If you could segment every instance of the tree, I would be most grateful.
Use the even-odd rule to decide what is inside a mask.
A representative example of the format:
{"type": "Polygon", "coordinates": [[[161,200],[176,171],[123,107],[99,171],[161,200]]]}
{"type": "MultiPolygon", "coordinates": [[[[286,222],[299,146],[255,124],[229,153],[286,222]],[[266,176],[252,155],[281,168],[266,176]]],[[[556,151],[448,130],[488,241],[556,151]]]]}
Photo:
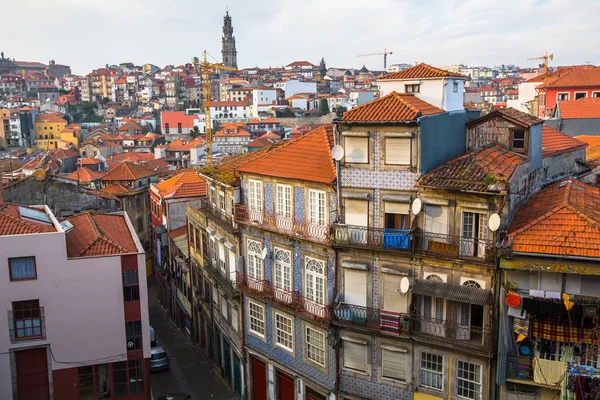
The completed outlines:
{"type": "Polygon", "coordinates": [[[297,116],[288,108],[285,108],[281,110],[275,110],[276,117],[279,118],[293,118],[297,116]]]}
{"type": "Polygon", "coordinates": [[[347,111],[347,108],[343,106],[337,106],[335,110],[335,114],[336,113],[338,118],[341,118],[343,114],[343,113],[347,111]]]}
{"type": "Polygon", "coordinates": [[[320,99],[319,106],[319,112],[323,115],[329,114],[330,112],[328,103],[327,99],[320,99]]]}
{"type": "Polygon", "coordinates": [[[103,97],[102,100],[102,104],[105,105],[111,100],[107,97],[103,97]]]}
{"type": "Polygon", "coordinates": [[[320,72],[321,78],[324,78],[327,72],[327,69],[325,61],[323,56],[320,62],[320,72]]]}
{"type": "Polygon", "coordinates": [[[190,135],[192,138],[193,139],[197,138],[200,134],[199,128],[196,126],[194,126],[190,132],[190,135]]]}

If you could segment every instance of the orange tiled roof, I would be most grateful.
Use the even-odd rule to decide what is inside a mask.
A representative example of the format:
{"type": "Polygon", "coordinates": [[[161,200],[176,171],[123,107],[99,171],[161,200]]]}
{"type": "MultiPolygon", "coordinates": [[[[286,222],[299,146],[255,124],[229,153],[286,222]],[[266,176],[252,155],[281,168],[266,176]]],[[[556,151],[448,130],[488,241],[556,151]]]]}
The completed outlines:
{"type": "Polygon", "coordinates": [[[103,163],[103,161],[99,159],[90,157],[89,157],[82,159],[83,160],[77,162],[77,165],[97,165],[103,163]]]}
{"type": "Polygon", "coordinates": [[[423,115],[429,115],[445,112],[440,108],[436,107],[420,99],[413,94],[392,92],[383,97],[369,102],[345,112],[341,118],[341,122],[391,122],[414,121],[419,117],[423,115]]]}
{"type": "Polygon", "coordinates": [[[87,168],[82,168],[65,176],[63,178],[77,181],[81,183],[88,183],[97,180],[107,172],[101,171],[93,171],[87,168]]]}
{"type": "MultiPolygon", "coordinates": [[[[22,217],[18,207],[28,208],[28,207],[7,203],[0,203],[0,236],[31,234],[49,232],[56,232],[54,226],[43,223],[39,223],[29,219],[22,217]]],[[[45,211],[36,208],[32,208],[33,210],[41,212],[45,214],[45,211]]]]}
{"type": "Polygon", "coordinates": [[[390,73],[377,78],[381,80],[420,79],[452,77],[466,79],[466,76],[431,66],[425,63],[421,63],[401,71],[390,73]]]}
{"type": "Polygon", "coordinates": [[[526,128],[528,128],[532,126],[543,122],[544,121],[534,116],[518,110],[514,108],[510,107],[511,108],[503,108],[495,109],[494,111],[474,120],[468,122],[466,126],[472,126],[477,125],[482,122],[495,117],[500,116],[505,118],[513,122],[526,128]]]}
{"type": "Polygon", "coordinates": [[[237,133],[227,133],[226,134],[225,129],[222,129],[215,134],[214,133],[214,137],[247,137],[251,136],[250,133],[242,129],[237,129],[237,133]]]}
{"type": "Polygon", "coordinates": [[[103,181],[131,181],[140,179],[156,175],[156,173],[151,171],[144,167],[127,161],[120,164],[116,167],[105,174],[100,180],[103,181]]]}
{"type": "Polygon", "coordinates": [[[181,227],[176,229],[169,232],[168,235],[171,239],[175,239],[179,237],[183,236],[187,234],[187,225],[185,225],[181,227]]]}
{"type": "Polygon", "coordinates": [[[207,192],[206,185],[206,181],[202,178],[198,176],[197,172],[193,171],[185,171],[169,179],[155,185],[159,192],[159,194],[164,198],[173,198],[196,197],[205,196],[207,192]]]}
{"type": "Polygon", "coordinates": [[[162,111],[161,114],[161,122],[163,127],[165,124],[169,124],[170,129],[176,129],[179,123],[181,123],[183,129],[190,128],[194,128],[194,123],[197,119],[198,115],[187,115],[182,111],[162,111]]]}
{"type": "Polygon", "coordinates": [[[197,146],[202,147],[205,145],[203,140],[199,138],[196,138],[190,141],[186,141],[179,139],[173,141],[166,147],[168,151],[188,151],[192,148],[197,146]]]}
{"type": "Polygon", "coordinates": [[[539,89],[555,88],[578,87],[600,87],[600,67],[589,65],[581,65],[559,70],[542,77],[542,84],[537,87],[539,89]]]}
{"type": "Polygon", "coordinates": [[[587,147],[586,143],[570,136],[545,124],[542,127],[542,156],[545,157],[552,156],[563,153],[573,151],[580,148],[587,147]]]}
{"type": "Polygon", "coordinates": [[[259,157],[239,167],[236,171],[276,177],[324,183],[330,183],[336,180],[336,168],[330,152],[332,146],[331,137],[333,128],[323,126],[305,134],[301,137],[263,154],[259,157]]]}
{"type": "Polygon", "coordinates": [[[509,244],[515,252],[546,254],[565,256],[592,257],[600,257],[600,188],[587,184],[575,179],[564,181],[553,184],[534,195],[518,208],[509,231],[509,244]]]}
{"type": "Polygon", "coordinates": [[[142,126],[133,120],[129,119],[125,124],[121,125],[118,129],[118,131],[122,132],[126,132],[129,130],[129,126],[133,126],[133,130],[136,131],[140,131],[144,128],[142,126]]]}
{"type": "Polygon", "coordinates": [[[589,147],[587,148],[586,153],[586,161],[592,161],[600,159],[600,136],[580,135],[582,136],[576,136],[575,138],[583,142],[587,143],[589,147]]]}
{"type": "Polygon", "coordinates": [[[137,251],[134,240],[123,215],[97,213],[93,214],[88,212],[70,217],[65,219],[73,225],[73,229],[66,233],[67,253],[68,257],[83,257],[102,256],[131,253],[137,251]]]}
{"type": "Polygon", "coordinates": [[[592,118],[600,118],[600,98],[585,98],[583,99],[557,102],[556,107],[559,110],[560,118],[567,119],[592,118]]]}
{"type": "Polygon", "coordinates": [[[417,186],[433,187],[445,189],[478,192],[498,192],[505,189],[506,185],[518,165],[527,160],[524,156],[512,152],[500,145],[495,144],[474,152],[466,153],[450,160],[420,177],[417,182],[417,186]]]}
{"type": "Polygon", "coordinates": [[[55,114],[51,113],[45,113],[43,114],[38,114],[35,119],[35,123],[47,122],[60,123],[66,123],[68,122],[64,119],[55,114]]]}
{"type": "Polygon", "coordinates": [[[111,195],[120,196],[136,194],[137,192],[134,191],[127,188],[120,184],[112,184],[108,186],[101,189],[101,192],[103,192],[111,195]]]}

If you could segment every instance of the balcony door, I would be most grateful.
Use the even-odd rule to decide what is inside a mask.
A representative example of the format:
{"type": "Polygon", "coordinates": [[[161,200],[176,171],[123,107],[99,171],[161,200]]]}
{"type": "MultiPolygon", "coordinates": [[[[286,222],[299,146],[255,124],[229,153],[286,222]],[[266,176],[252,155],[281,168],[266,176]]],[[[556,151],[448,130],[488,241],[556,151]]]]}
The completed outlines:
{"type": "Polygon", "coordinates": [[[469,212],[463,211],[462,215],[461,238],[461,255],[468,256],[478,257],[482,258],[485,257],[487,233],[487,215],[483,213],[469,212]]]}
{"type": "Polygon", "coordinates": [[[293,222],[292,221],[292,190],[291,186],[277,184],[276,187],[277,188],[276,195],[276,225],[279,229],[288,230],[288,231],[292,229],[293,222]]]}
{"type": "MultiPolygon", "coordinates": [[[[422,310],[421,332],[432,335],[446,337],[445,329],[445,325],[446,303],[445,299],[431,296],[422,296],[422,310]]],[[[424,279],[443,282],[443,279],[437,275],[431,274],[424,279]]]]}
{"type": "Polygon", "coordinates": [[[355,305],[362,307],[367,307],[367,275],[366,271],[346,268],[344,270],[344,303],[355,305]]]}
{"type": "MultiPolygon", "coordinates": [[[[479,339],[483,340],[483,306],[466,303],[460,303],[458,321],[459,322],[456,336],[458,340],[474,340],[479,339]]],[[[463,283],[464,287],[482,288],[480,284],[473,280],[468,280],[463,283]]]]}
{"type": "Polygon", "coordinates": [[[361,244],[367,244],[368,209],[368,200],[345,199],[345,223],[350,226],[349,231],[349,239],[350,243],[361,244]],[[353,228],[355,227],[361,227],[359,228],[353,228]]]}
{"type": "Polygon", "coordinates": [[[425,218],[423,244],[423,249],[427,251],[441,252],[452,251],[452,245],[449,241],[448,232],[449,232],[448,219],[448,206],[434,205],[427,204],[425,207],[425,218]]]}
{"type": "Polygon", "coordinates": [[[292,256],[290,251],[284,249],[276,248],[274,250],[274,275],[275,295],[278,300],[289,304],[292,300],[292,271],[291,260],[292,256]]]}

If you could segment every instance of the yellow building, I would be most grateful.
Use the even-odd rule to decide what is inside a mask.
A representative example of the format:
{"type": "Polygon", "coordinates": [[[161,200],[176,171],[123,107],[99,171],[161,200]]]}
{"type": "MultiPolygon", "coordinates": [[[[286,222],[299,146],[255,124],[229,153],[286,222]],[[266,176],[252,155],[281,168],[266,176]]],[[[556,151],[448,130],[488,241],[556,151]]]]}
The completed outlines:
{"type": "Polygon", "coordinates": [[[6,148],[6,140],[5,138],[6,134],[10,132],[10,127],[9,123],[10,119],[10,110],[8,109],[0,109],[0,147],[4,148],[5,146],[6,148]]]}
{"type": "Polygon", "coordinates": [[[63,148],[68,147],[68,143],[72,143],[74,147],[78,148],[81,137],[81,129],[79,125],[75,124],[71,124],[67,125],[67,121],[55,114],[39,114],[36,118],[34,123],[35,137],[35,142],[36,148],[43,149],[63,148]]]}

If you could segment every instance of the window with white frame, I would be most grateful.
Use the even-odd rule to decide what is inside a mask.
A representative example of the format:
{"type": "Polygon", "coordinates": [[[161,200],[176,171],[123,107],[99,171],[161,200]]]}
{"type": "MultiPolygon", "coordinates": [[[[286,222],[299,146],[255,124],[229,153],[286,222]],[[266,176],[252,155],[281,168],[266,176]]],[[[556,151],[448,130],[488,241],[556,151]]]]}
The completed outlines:
{"type": "Polygon", "coordinates": [[[359,341],[344,339],[343,342],[343,368],[354,371],[365,372],[367,371],[367,347],[366,343],[359,341]]]}
{"type": "Polygon", "coordinates": [[[306,358],[322,366],[325,366],[325,348],[326,350],[325,334],[309,326],[305,326],[305,336],[306,354],[306,358]]]}
{"type": "Polygon", "coordinates": [[[275,343],[280,346],[289,351],[293,351],[293,320],[286,316],[275,312],[275,343]]]}
{"type": "Polygon", "coordinates": [[[263,269],[262,250],[262,246],[259,242],[249,239],[247,242],[247,271],[249,276],[257,280],[263,280],[263,269]]]}
{"type": "Polygon", "coordinates": [[[288,291],[292,291],[291,264],[291,258],[292,256],[291,251],[275,247],[274,250],[274,259],[275,263],[274,268],[275,272],[274,281],[275,287],[288,291]]]}
{"type": "Polygon", "coordinates": [[[214,205],[216,205],[217,198],[216,196],[216,192],[215,188],[211,188],[211,203],[214,205]]]}
{"type": "Polygon", "coordinates": [[[291,196],[292,190],[291,186],[276,184],[276,222],[278,227],[286,229],[291,229],[292,205],[291,196]]]}
{"type": "Polygon", "coordinates": [[[306,298],[319,304],[325,304],[325,280],[326,282],[325,273],[325,264],[322,260],[318,260],[310,257],[306,257],[305,262],[305,284],[306,298]]]}
{"type": "Polygon", "coordinates": [[[565,101],[569,100],[569,93],[558,93],[557,96],[557,101],[565,101]]]}
{"type": "Polygon", "coordinates": [[[420,386],[437,390],[443,390],[443,356],[425,352],[420,352],[420,361],[419,378],[420,386]]]}
{"type": "Polygon", "coordinates": [[[344,139],[344,144],[345,162],[352,163],[369,163],[368,137],[361,137],[345,136],[344,139]]]}
{"type": "Polygon", "coordinates": [[[309,223],[319,225],[326,225],[326,193],[323,191],[309,189],[308,193],[309,201],[309,223]]]}
{"type": "Polygon", "coordinates": [[[248,304],[249,330],[253,333],[262,337],[264,337],[265,329],[265,312],[264,306],[249,301],[248,304]]]}
{"type": "Polygon", "coordinates": [[[263,203],[262,198],[263,194],[262,189],[262,182],[255,180],[249,180],[249,187],[248,192],[249,206],[250,210],[258,211],[262,211],[263,203]]]}
{"type": "Polygon", "coordinates": [[[210,250],[211,260],[216,263],[216,243],[214,239],[214,238],[211,237],[210,241],[211,247],[210,245],[210,250]]]}
{"type": "Polygon", "coordinates": [[[457,379],[456,383],[457,387],[457,393],[458,397],[477,400],[481,400],[481,366],[476,364],[475,364],[459,360],[457,362],[457,379]]]}
{"type": "Polygon", "coordinates": [[[480,258],[485,256],[486,246],[486,241],[488,233],[487,220],[487,214],[483,213],[463,211],[461,235],[461,254],[464,255],[480,257],[480,258]]]}
{"type": "Polygon", "coordinates": [[[220,191],[219,195],[220,205],[220,209],[223,215],[227,214],[226,213],[225,204],[225,197],[224,193],[221,193],[220,191]]]}
{"type": "Polygon", "coordinates": [[[405,349],[387,346],[382,346],[381,350],[382,364],[382,370],[381,374],[382,378],[386,378],[403,382],[406,382],[407,368],[407,350],[405,349]]]}
{"type": "Polygon", "coordinates": [[[385,164],[394,165],[411,165],[411,138],[389,138],[385,138],[385,164]]]}

